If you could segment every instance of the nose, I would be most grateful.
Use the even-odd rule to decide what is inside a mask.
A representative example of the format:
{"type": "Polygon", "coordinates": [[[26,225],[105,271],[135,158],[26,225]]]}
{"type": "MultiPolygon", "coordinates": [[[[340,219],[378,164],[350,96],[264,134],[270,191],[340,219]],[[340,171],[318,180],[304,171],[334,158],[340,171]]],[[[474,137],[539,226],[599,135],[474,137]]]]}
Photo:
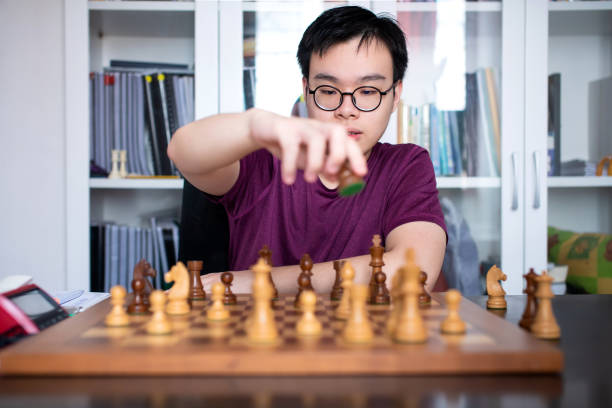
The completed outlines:
{"type": "Polygon", "coordinates": [[[343,97],[342,104],[334,111],[336,116],[344,119],[351,118],[355,118],[359,116],[359,111],[353,103],[351,95],[344,95],[343,97]]]}

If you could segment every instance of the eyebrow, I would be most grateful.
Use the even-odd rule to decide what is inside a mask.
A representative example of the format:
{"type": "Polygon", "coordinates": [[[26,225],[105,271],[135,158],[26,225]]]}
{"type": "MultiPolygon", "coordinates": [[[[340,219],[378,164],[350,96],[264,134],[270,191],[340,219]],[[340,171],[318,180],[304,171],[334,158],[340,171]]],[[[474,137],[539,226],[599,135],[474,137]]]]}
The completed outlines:
{"type": "MultiPolygon", "coordinates": [[[[381,80],[385,80],[387,78],[386,77],[380,74],[370,74],[362,77],[357,81],[362,82],[364,82],[381,80]]],[[[332,82],[337,83],[339,82],[338,78],[332,75],[324,73],[319,73],[314,76],[314,79],[325,80],[332,82]]]]}

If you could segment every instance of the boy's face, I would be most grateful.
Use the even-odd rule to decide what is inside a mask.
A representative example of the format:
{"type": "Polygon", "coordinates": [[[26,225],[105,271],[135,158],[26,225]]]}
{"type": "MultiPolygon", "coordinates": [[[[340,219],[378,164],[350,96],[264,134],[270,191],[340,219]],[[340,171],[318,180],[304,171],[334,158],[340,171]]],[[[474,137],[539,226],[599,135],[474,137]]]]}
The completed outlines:
{"type": "Polygon", "coordinates": [[[308,79],[303,78],[303,88],[309,117],[326,122],[333,122],[344,126],[351,137],[355,138],[367,158],[371,149],[381,137],[387,126],[390,116],[397,106],[402,90],[402,81],[398,82],[395,87],[382,97],[380,105],[373,111],[365,112],[358,109],[354,106],[350,95],[344,95],[342,103],[336,110],[330,111],[321,110],[315,103],[313,94],[309,94],[308,89],[313,90],[322,85],[329,85],[338,89],[342,92],[353,92],[357,87],[368,86],[374,87],[381,91],[385,91],[393,85],[393,63],[391,53],[383,43],[373,39],[368,46],[364,45],[357,51],[360,36],[345,42],[334,45],[324,53],[322,57],[317,53],[312,54],[310,62],[310,75],[308,79]]]}

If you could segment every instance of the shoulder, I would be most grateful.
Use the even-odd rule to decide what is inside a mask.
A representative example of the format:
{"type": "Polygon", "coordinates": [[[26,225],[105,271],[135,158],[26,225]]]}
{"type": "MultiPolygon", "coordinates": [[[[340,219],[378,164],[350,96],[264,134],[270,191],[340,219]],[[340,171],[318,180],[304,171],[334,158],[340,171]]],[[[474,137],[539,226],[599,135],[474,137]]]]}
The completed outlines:
{"type": "Polygon", "coordinates": [[[432,166],[428,151],[420,146],[413,144],[399,144],[377,143],[373,148],[368,165],[372,170],[377,169],[391,171],[395,173],[400,172],[425,171],[432,166]]]}

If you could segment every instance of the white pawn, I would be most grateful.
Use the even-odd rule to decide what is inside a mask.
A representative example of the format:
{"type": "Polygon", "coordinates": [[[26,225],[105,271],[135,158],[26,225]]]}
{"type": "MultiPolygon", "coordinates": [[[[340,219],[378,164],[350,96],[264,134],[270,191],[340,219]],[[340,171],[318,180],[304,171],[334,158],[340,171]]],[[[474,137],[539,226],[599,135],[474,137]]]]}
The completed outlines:
{"type": "Polygon", "coordinates": [[[316,294],[310,290],[305,290],[300,295],[300,307],[303,313],[296,327],[297,334],[301,336],[316,336],[320,334],[322,329],[321,324],[315,315],[316,301],[317,301],[316,294]]]}
{"type": "Polygon", "coordinates": [[[105,324],[110,327],[121,327],[129,325],[129,318],[126,312],[123,307],[126,295],[126,290],[121,286],[117,285],[112,287],[110,292],[111,296],[111,303],[113,307],[110,313],[106,316],[105,320],[105,324]]]}
{"type": "Polygon", "coordinates": [[[110,173],[108,176],[109,179],[116,179],[121,178],[121,177],[119,169],[119,150],[112,150],[112,168],[110,173]]]}
{"type": "Polygon", "coordinates": [[[335,318],[341,320],[345,320],[349,317],[350,313],[350,302],[351,290],[353,283],[355,272],[350,262],[346,261],[342,267],[341,272],[342,283],[341,284],[343,291],[341,299],[339,304],[335,312],[335,318]]]}
{"type": "Polygon", "coordinates": [[[447,334],[462,334],[466,332],[466,324],[460,317],[458,312],[461,300],[461,293],[455,289],[450,289],[445,296],[448,310],[448,315],[445,320],[441,324],[441,332],[447,334]]]}
{"type": "Polygon", "coordinates": [[[165,312],[166,296],[164,292],[160,290],[156,290],[151,293],[149,300],[150,302],[150,309],[153,313],[151,320],[147,324],[146,329],[149,334],[160,335],[170,334],[172,330],[170,323],[165,312]]]}
{"type": "Polygon", "coordinates": [[[373,339],[373,333],[366,309],[366,300],[368,296],[368,285],[354,285],[351,289],[351,310],[350,315],[343,332],[344,340],[350,343],[370,343],[373,339]]]}
{"type": "Polygon", "coordinates": [[[227,320],[230,316],[229,312],[225,307],[223,303],[224,295],[224,285],[220,282],[215,282],[212,287],[212,299],[213,303],[207,311],[207,319],[214,321],[220,321],[227,320]]]}

